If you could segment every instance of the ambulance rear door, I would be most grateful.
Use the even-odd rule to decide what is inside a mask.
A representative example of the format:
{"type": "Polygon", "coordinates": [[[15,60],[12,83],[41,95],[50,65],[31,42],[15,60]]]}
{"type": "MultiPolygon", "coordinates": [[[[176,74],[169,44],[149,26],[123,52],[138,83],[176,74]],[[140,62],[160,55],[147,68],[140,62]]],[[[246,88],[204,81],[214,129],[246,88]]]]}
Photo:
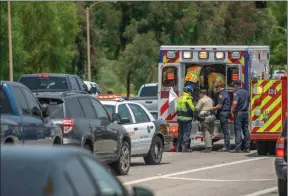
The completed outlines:
{"type": "Polygon", "coordinates": [[[251,102],[250,113],[250,120],[251,140],[276,140],[281,132],[282,128],[283,119],[282,118],[282,80],[252,80],[250,84],[250,98],[251,102]]]}

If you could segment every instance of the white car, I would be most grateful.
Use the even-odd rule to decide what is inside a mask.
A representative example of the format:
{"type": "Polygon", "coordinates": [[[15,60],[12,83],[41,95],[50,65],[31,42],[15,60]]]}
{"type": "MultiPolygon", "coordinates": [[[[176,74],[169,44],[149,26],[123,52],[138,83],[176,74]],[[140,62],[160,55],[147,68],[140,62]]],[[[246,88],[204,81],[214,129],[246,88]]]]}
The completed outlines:
{"type": "Polygon", "coordinates": [[[162,120],[155,120],[148,110],[140,104],[128,101],[118,100],[102,100],[99,95],[98,98],[106,109],[113,120],[117,121],[118,124],[122,124],[129,134],[131,138],[131,156],[136,157],[143,157],[146,164],[151,165],[159,164],[162,159],[163,153],[168,151],[172,145],[172,137],[169,133],[169,126],[167,122],[162,120]]]}

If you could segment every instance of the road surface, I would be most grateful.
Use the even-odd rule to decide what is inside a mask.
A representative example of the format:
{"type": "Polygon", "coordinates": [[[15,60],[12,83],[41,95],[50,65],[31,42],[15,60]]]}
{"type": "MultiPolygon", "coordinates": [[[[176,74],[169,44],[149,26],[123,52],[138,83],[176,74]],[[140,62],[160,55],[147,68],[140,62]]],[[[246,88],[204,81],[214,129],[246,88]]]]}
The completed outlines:
{"type": "Polygon", "coordinates": [[[199,146],[199,141],[193,141],[192,145],[195,151],[191,153],[165,153],[161,165],[151,166],[145,165],[143,158],[133,158],[131,167],[128,175],[118,177],[129,189],[133,186],[142,186],[153,190],[155,196],[177,196],[182,195],[191,196],[195,195],[200,196],[256,196],[260,195],[265,196],[277,196],[276,177],[274,170],[274,157],[268,156],[258,156],[255,151],[244,154],[221,153],[216,150],[223,146],[216,143],[214,152],[208,154],[199,152],[203,146],[199,146]]]}

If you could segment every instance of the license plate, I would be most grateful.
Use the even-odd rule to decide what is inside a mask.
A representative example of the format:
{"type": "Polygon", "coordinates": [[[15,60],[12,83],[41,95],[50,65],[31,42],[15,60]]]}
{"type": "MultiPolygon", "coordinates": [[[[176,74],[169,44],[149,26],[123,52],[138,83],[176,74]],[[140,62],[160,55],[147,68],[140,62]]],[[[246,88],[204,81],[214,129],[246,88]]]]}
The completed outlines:
{"type": "Polygon", "coordinates": [[[264,121],[258,121],[260,120],[256,121],[252,121],[252,127],[263,127],[264,125],[264,121]]]}
{"type": "Polygon", "coordinates": [[[130,137],[131,136],[135,136],[135,132],[129,132],[130,137]]]}

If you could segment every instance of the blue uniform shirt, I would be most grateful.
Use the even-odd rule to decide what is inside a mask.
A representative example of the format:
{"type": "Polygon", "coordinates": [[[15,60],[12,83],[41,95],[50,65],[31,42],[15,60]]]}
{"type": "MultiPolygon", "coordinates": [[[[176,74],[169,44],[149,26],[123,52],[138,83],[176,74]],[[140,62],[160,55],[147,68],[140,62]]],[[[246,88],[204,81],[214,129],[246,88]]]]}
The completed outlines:
{"type": "Polygon", "coordinates": [[[248,111],[249,107],[249,94],[245,89],[241,88],[240,88],[238,89],[237,89],[233,96],[233,101],[235,101],[239,104],[237,104],[236,111],[248,111]]]}
{"type": "Polygon", "coordinates": [[[219,112],[226,111],[230,111],[231,104],[230,103],[230,97],[228,93],[224,88],[223,90],[219,92],[218,100],[218,104],[221,104],[222,106],[222,107],[220,110],[219,108],[219,112]]]}

